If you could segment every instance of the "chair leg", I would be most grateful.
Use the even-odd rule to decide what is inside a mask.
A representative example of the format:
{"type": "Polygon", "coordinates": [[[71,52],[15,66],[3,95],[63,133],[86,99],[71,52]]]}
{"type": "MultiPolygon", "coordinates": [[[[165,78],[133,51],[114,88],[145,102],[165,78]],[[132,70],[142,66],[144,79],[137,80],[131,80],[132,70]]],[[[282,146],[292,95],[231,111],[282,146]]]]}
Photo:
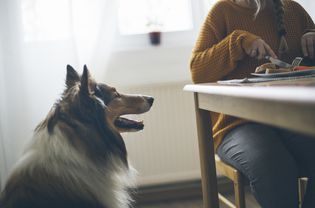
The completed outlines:
{"type": "Polygon", "coordinates": [[[245,198],[244,182],[241,175],[239,173],[237,178],[238,179],[233,182],[234,186],[235,198],[235,204],[237,208],[244,208],[246,207],[245,198]]]}

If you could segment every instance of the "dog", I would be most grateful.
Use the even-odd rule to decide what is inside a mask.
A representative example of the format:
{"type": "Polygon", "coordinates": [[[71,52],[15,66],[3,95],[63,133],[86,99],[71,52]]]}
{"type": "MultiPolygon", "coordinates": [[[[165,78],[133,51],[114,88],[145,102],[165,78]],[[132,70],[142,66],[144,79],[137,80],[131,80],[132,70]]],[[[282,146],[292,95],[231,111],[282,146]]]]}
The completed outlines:
{"type": "Polygon", "coordinates": [[[98,83],[92,78],[88,69],[85,65],[81,76],[68,64],[66,79],[66,88],[61,97],[54,105],[46,117],[36,128],[31,142],[28,146],[12,172],[1,194],[0,203],[0,208],[126,208],[131,206],[132,200],[130,188],[134,187],[135,171],[128,162],[126,146],[120,133],[140,130],[144,128],[144,123],[121,117],[127,114],[140,114],[149,111],[155,98],[149,96],[120,94],[114,88],[102,83],[98,83]]]}

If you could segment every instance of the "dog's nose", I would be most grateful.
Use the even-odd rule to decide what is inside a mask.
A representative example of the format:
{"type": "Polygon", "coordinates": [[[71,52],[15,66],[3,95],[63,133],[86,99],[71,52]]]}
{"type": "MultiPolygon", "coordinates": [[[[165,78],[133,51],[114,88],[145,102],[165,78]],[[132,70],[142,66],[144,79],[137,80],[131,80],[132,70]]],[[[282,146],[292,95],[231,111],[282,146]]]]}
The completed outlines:
{"type": "Polygon", "coordinates": [[[150,105],[151,107],[154,101],[154,98],[152,97],[146,97],[147,100],[150,105]]]}

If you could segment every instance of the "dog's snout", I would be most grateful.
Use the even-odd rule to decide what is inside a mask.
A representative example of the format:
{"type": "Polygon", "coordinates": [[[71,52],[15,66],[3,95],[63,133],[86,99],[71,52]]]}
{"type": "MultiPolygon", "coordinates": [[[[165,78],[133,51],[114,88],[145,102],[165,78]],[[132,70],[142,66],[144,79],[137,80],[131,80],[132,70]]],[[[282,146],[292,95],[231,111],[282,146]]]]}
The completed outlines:
{"type": "Polygon", "coordinates": [[[154,101],[154,98],[152,97],[146,97],[146,99],[150,105],[151,107],[154,101]]]}

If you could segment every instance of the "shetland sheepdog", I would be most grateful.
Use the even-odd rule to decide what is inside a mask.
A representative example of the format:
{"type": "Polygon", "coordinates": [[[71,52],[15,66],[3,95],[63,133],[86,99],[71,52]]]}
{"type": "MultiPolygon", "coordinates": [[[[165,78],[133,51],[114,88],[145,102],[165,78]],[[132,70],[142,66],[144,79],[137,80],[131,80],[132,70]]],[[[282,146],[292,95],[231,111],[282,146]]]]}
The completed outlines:
{"type": "Polygon", "coordinates": [[[71,66],[67,65],[66,87],[60,99],[54,105],[46,117],[36,128],[31,142],[28,146],[12,172],[1,194],[0,203],[0,208],[126,208],[131,206],[132,200],[129,191],[134,185],[135,170],[128,163],[126,147],[120,132],[137,131],[144,129],[143,123],[119,116],[130,114],[139,114],[149,111],[154,101],[152,97],[140,95],[128,95],[118,93],[115,88],[94,81],[85,65],[81,77],[71,66]]]}

